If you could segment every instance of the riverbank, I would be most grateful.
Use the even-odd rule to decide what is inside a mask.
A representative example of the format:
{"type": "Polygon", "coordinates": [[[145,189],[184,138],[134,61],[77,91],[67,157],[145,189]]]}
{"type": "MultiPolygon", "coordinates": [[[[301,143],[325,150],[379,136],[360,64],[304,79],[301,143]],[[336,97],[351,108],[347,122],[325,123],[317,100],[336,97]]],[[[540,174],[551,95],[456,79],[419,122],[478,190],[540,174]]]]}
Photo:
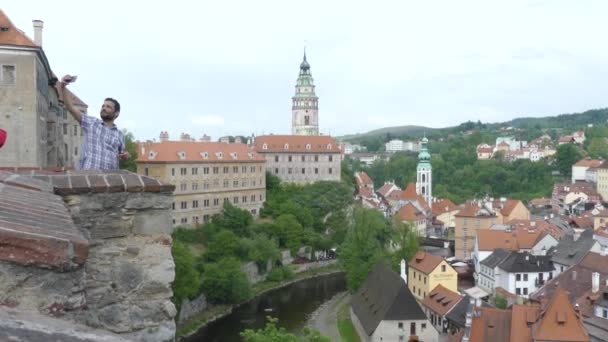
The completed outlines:
{"type": "Polygon", "coordinates": [[[193,317],[177,327],[177,332],[176,337],[178,341],[189,337],[207,325],[231,313],[237,307],[247,303],[259,296],[271,291],[277,289],[290,285],[303,280],[331,274],[343,272],[338,263],[334,263],[329,265],[311,269],[295,274],[293,278],[287,281],[281,282],[274,282],[264,281],[257,284],[252,287],[252,296],[245,302],[233,305],[213,305],[200,314],[193,317]]]}

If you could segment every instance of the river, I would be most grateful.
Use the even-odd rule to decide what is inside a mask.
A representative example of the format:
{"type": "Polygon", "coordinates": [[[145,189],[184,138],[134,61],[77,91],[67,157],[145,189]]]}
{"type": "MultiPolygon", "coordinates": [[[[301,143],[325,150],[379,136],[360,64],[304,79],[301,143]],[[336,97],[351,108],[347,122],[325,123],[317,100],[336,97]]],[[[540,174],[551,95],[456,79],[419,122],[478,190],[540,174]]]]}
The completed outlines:
{"type": "Polygon", "coordinates": [[[265,317],[269,315],[279,318],[278,325],[284,327],[291,333],[298,333],[305,325],[310,315],[322,304],[340,292],[345,291],[346,287],[344,273],[336,273],[302,280],[282,288],[267,292],[237,307],[228,315],[209,324],[185,340],[189,342],[236,342],[241,340],[239,333],[245,329],[258,329],[265,326],[265,317]]]}

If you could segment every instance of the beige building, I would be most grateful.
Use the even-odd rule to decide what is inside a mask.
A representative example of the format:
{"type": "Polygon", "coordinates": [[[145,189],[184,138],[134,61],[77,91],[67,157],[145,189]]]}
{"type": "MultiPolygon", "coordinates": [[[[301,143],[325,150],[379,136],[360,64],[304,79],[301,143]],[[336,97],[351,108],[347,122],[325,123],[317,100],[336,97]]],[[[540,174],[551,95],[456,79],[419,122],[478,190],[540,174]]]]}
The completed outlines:
{"type": "MultiPolygon", "coordinates": [[[[82,136],[79,125],[71,116],[67,114],[59,100],[58,92],[54,86],[57,79],[51,70],[49,62],[42,48],[42,21],[37,20],[33,22],[35,39],[31,39],[13,25],[9,18],[0,9],[0,114],[0,126],[8,132],[8,139],[0,156],[0,166],[37,167],[72,167],[79,158],[79,148],[82,136]]],[[[86,111],[86,104],[77,99],[76,103],[82,111],[86,111]]]]}
{"type": "Polygon", "coordinates": [[[296,135],[267,135],[256,137],[252,143],[252,149],[266,158],[266,170],[272,174],[277,176],[283,181],[297,183],[311,183],[317,181],[340,181],[341,173],[341,158],[342,152],[338,143],[332,137],[320,135],[316,136],[296,135]]]}
{"type": "Polygon", "coordinates": [[[462,260],[467,260],[473,257],[477,229],[488,229],[494,224],[501,223],[492,207],[483,202],[476,202],[465,203],[465,207],[455,215],[455,257],[462,260]]]}
{"type": "Polygon", "coordinates": [[[246,144],[235,143],[180,141],[170,141],[166,140],[156,143],[139,143],[137,166],[138,173],[175,185],[173,209],[173,225],[194,225],[208,222],[214,214],[220,213],[224,202],[228,202],[255,215],[259,214],[266,197],[265,182],[265,161],[263,156],[249,149],[246,144]]]}
{"type": "Polygon", "coordinates": [[[597,168],[597,191],[603,200],[604,199],[608,199],[608,163],[604,163],[603,165],[597,168]]]}

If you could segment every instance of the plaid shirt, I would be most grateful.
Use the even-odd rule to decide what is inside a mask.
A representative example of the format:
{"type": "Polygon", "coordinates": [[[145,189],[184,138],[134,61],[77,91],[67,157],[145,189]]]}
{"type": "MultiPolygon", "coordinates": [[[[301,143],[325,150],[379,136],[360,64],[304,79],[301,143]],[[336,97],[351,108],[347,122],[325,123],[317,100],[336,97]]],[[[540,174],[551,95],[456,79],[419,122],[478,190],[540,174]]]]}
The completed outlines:
{"type": "Polygon", "coordinates": [[[104,125],[102,120],[89,116],[83,115],[81,121],[81,125],[85,135],[85,139],[81,159],[79,165],[79,169],[87,170],[91,169],[94,170],[115,169],[119,169],[119,158],[118,154],[124,151],[125,142],[123,133],[115,127],[111,128],[104,125]]]}

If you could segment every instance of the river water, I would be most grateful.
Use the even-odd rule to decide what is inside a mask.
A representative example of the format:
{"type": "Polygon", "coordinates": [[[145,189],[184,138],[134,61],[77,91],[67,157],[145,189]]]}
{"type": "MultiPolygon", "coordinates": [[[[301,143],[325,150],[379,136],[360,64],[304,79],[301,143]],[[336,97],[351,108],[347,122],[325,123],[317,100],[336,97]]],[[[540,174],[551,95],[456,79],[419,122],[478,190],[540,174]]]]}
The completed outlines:
{"type": "Polygon", "coordinates": [[[242,341],[239,333],[245,329],[259,329],[265,326],[266,316],[270,315],[279,319],[278,325],[284,327],[291,333],[299,333],[308,320],[309,316],[322,304],[338,293],[346,290],[344,273],[337,273],[303,280],[279,289],[268,292],[234,309],[232,313],[209,324],[190,337],[184,340],[188,342],[231,342],[242,341]]]}

